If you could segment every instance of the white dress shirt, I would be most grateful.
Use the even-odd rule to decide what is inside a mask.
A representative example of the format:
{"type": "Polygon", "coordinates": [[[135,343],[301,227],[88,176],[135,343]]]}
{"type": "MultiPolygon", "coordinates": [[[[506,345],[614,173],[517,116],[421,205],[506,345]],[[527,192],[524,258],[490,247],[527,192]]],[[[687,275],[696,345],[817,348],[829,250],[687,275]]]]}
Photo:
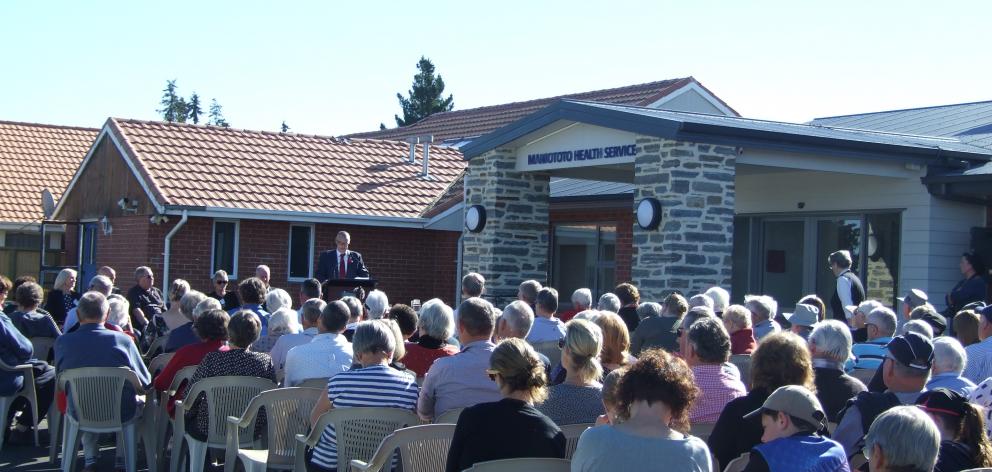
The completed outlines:
{"type": "Polygon", "coordinates": [[[291,387],[299,384],[308,379],[319,378],[327,380],[338,373],[349,370],[353,362],[353,353],[351,343],[347,341],[343,335],[335,333],[323,333],[315,336],[310,343],[297,346],[289,350],[285,363],[285,377],[284,386],[291,387]]]}

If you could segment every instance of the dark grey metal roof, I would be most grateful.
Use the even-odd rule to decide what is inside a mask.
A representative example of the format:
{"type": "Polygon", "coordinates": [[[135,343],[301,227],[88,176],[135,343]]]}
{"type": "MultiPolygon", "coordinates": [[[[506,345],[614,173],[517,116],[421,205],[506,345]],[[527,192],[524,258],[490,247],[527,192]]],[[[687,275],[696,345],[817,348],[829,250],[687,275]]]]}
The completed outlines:
{"type": "Polygon", "coordinates": [[[817,125],[935,136],[956,137],[968,144],[992,150],[992,101],[939,106],[817,118],[810,123],[817,125]]]}
{"type": "Polygon", "coordinates": [[[775,149],[797,152],[827,153],[831,155],[873,159],[892,159],[924,165],[937,158],[954,158],[987,162],[992,156],[992,149],[971,145],[956,137],[928,136],[900,133],[781,122],[663,110],[632,106],[570,100],[561,100],[535,113],[477,139],[462,148],[465,157],[470,158],[523,137],[555,122],[566,121],[582,122],[652,136],[684,141],[775,149]]]}

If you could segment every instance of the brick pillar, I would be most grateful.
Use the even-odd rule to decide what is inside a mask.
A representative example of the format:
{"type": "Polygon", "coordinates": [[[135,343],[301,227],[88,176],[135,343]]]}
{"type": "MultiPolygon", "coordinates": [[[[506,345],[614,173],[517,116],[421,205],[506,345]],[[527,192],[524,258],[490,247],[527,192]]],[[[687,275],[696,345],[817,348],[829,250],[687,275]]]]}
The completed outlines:
{"type": "Polygon", "coordinates": [[[733,220],[735,200],[735,168],[737,148],[674,141],[642,136],[636,141],[640,149],[635,161],[635,182],[634,205],[647,197],[656,197],[662,204],[662,223],[656,230],[644,230],[634,221],[632,279],[645,300],[659,301],[670,292],[678,290],[686,294],[694,294],[716,284],[730,290],[733,240],[733,220]]]}
{"type": "Polygon", "coordinates": [[[481,205],[486,209],[487,221],[483,230],[477,234],[464,230],[463,273],[478,272],[486,278],[486,290],[489,298],[497,298],[500,303],[505,302],[504,298],[514,297],[520,282],[533,278],[546,285],[548,279],[549,211],[549,174],[541,172],[515,172],[515,151],[508,149],[497,149],[472,159],[468,167],[465,198],[466,206],[481,205]]]}

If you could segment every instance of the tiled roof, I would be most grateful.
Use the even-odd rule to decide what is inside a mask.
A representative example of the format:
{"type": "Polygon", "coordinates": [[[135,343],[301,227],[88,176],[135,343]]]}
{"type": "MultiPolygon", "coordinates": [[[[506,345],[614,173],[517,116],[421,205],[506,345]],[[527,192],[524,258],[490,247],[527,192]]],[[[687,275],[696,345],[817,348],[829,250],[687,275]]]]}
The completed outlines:
{"type": "Polygon", "coordinates": [[[57,200],[69,183],[75,171],[87,153],[100,130],[96,129],[0,121],[0,223],[13,222],[40,222],[43,218],[41,206],[41,191],[47,187],[57,200]]]}
{"type": "Polygon", "coordinates": [[[464,178],[467,170],[463,170],[449,185],[445,190],[423,213],[423,217],[427,218],[431,218],[436,216],[451,208],[462,201],[464,196],[464,178]]]}
{"type": "Polygon", "coordinates": [[[513,122],[545,107],[562,98],[619,104],[645,106],[657,101],[672,92],[692,82],[698,83],[691,77],[660,81],[617,88],[587,92],[506,104],[438,113],[434,114],[410,126],[348,135],[352,137],[403,140],[410,137],[432,135],[435,141],[446,141],[459,138],[470,138],[480,136],[513,122]]]}
{"type": "Polygon", "coordinates": [[[406,164],[409,148],[403,142],[328,137],[231,129],[218,127],[118,119],[110,119],[109,124],[135,161],[136,166],[161,204],[168,205],[272,211],[292,211],[349,215],[398,217],[419,217],[444,191],[466,165],[459,151],[441,146],[432,146],[430,156],[430,179],[420,179],[422,145],[417,148],[417,165],[406,164]]]}

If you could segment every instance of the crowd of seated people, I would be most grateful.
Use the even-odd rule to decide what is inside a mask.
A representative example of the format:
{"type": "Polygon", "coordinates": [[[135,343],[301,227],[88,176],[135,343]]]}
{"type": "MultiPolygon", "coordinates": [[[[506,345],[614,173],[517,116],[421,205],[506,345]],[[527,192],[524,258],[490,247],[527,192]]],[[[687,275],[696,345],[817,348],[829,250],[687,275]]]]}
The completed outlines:
{"type": "MultiPolygon", "coordinates": [[[[191,379],[169,400],[168,413],[177,399],[189,404],[187,434],[206,440],[210,405],[206,397],[184,398],[191,384],[217,376],[258,376],[288,388],[316,380],[326,389],[310,415],[311,425],[332,408],[371,407],[405,409],[427,422],[460,410],[446,461],[448,471],[462,471],[484,461],[520,457],[570,458],[574,471],[650,470],[657,463],[667,470],[718,471],[738,458],[748,471],[843,470],[955,471],[992,466],[989,412],[992,389],[992,308],[972,302],[951,318],[937,312],[921,290],[911,290],[896,311],[881,300],[864,300],[831,317],[823,300],[813,295],[789,301],[749,294],[735,305],[726,289],[714,286],[695,294],[670,293],[654,301],[629,282],[595,300],[590,289],[574,290],[568,307],[559,304],[558,291],[532,279],[519,284],[517,299],[498,307],[486,299],[484,276],[472,273],[463,278],[458,307],[433,298],[418,308],[391,302],[383,289],[336,299],[321,293],[318,280],[304,281],[297,294],[270,285],[269,269],[261,266],[229,293],[227,273],[216,272],[210,295],[192,289],[186,280],[173,280],[166,298],[154,286],[150,267],[138,267],[127,297],[117,294],[112,269],[104,268],[77,294],[75,270],[64,270],[46,297],[40,284],[26,276],[13,282],[0,275],[0,332],[0,359],[9,365],[30,364],[41,403],[36,409],[16,401],[5,423],[10,443],[30,443],[34,416],[55,398],[65,413],[66,392],[55,392],[55,375],[79,367],[124,367],[133,370],[144,387],[165,391],[184,367],[197,366],[191,379]],[[156,372],[149,372],[142,354],[156,338],[166,337],[162,351],[173,356],[156,372]],[[54,354],[48,359],[35,359],[31,339],[55,338],[54,354]],[[563,426],[587,425],[572,453],[567,451],[563,426]]],[[[337,470],[338,437],[333,427],[326,428],[307,459],[314,470],[337,470]]],[[[84,470],[96,470],[99,435],[83,434],[84,470]]],[[[24,375],[0,370],[0,395],[11,395],[24,387],[24,375]]],[[[123,416],[140,415],[145,403],[125,392],[123,416]]],[[[265,424],[264,413],[254,427],[259,436],[265,424]]]]}

